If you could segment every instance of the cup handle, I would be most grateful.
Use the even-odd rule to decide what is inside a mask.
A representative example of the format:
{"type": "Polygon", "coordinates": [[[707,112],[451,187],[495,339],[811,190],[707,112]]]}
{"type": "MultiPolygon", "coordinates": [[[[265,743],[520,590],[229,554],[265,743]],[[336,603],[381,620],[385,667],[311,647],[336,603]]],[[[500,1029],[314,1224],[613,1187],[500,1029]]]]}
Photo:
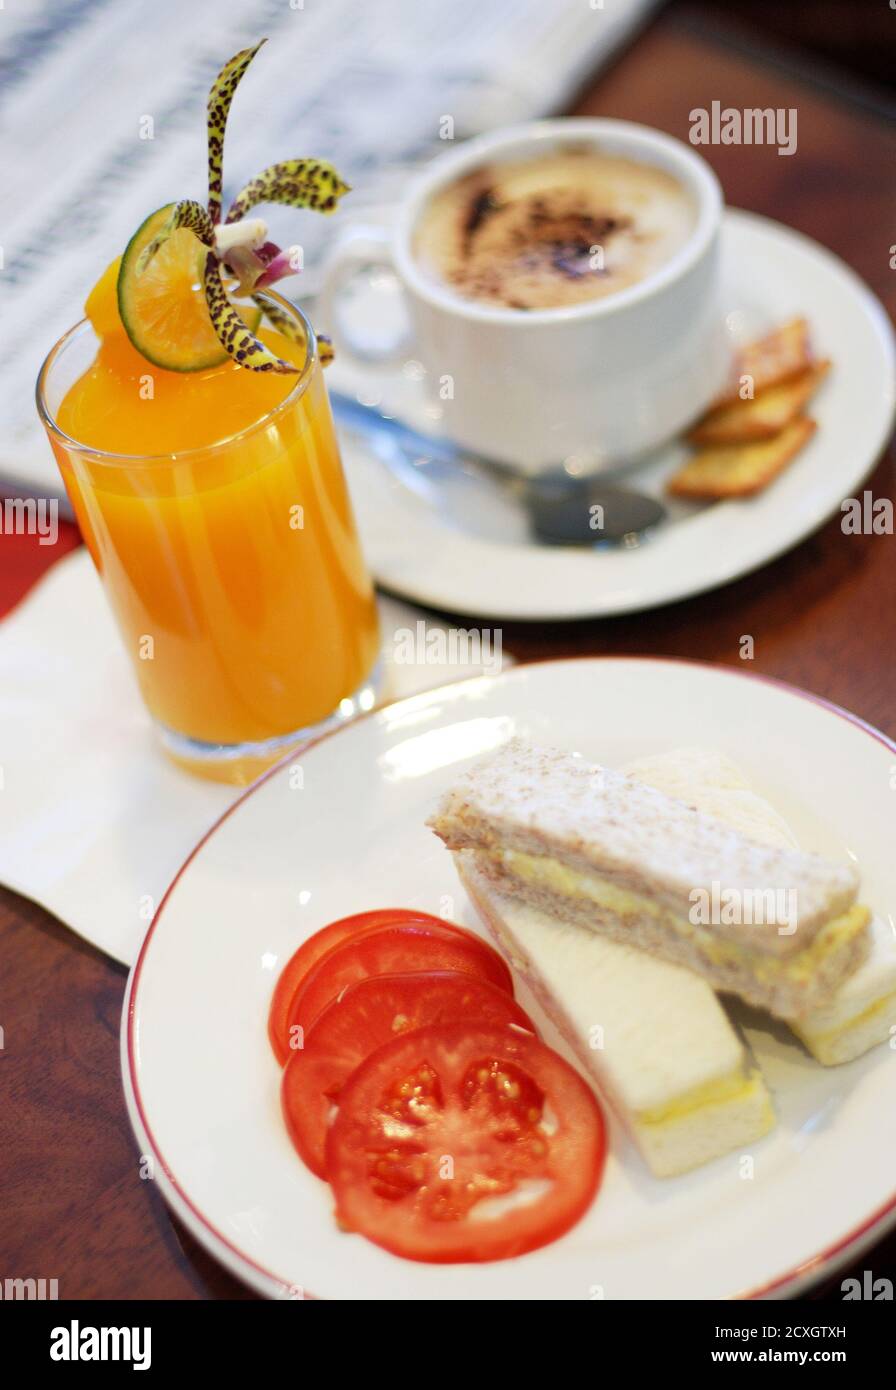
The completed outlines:
{"type": "Polygon", "coordinates": [[[395,273],[390,232],[384,227],[358,225],[348,230],[334,249],[324,268],[315,317],[327,333],[333,337],[337,353],[365,366],[394,364],[406,353],[412,340],[410,330],[403,331],[379,343],[367,341],[361,342],[343,318],[341,310],[348,285],[366,277],[370,283],[377,272],[387,269],[395,273]]]}

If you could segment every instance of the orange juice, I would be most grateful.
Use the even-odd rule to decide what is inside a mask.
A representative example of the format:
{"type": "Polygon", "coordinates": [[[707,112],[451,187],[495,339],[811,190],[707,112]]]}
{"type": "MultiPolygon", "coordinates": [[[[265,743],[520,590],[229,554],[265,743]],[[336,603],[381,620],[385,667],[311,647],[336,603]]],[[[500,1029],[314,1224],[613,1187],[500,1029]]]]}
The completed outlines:
{"type": "MultiPolygon", "coordinates": [[[[82,531],[116,614],[146,705],[163,730],[202,745],[263,745],[325,720],[362,686],[376,661],[378,638],[374,593],[360,551],[318,357],[270,328],[258,336],[302,370],[297,375],[251,372],[231,362],[202,371],[172,372],[151,365],[120,332],[105,337],[93,361],[68,387],[48,425],[50,439],[82,531]]],[[[289,306],[295,324],[305,324],[289,306]]]]}

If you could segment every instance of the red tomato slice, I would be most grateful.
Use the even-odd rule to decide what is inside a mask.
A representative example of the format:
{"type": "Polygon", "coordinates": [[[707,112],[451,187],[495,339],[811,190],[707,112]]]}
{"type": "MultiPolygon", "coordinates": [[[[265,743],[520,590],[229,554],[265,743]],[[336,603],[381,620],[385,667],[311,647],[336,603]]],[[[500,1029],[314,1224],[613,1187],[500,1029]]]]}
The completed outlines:
{"type": "Polygon", "coordinates": [[[293,1052],[284,1072],[281,1095],[286,1126],[301,1158],[318,1176],[325,1176],[325,1146],[329,1113],[342,1085],[369,1055],[398,1034],[439,1023],[465,1019],[496,1026],[515,1026],[536,1034],[530,1018],[508,993],[475,976],[452,971],[374,976],[356,982],[324,1010],[306,1035],[303,1048],[293,1052]]]}
{"type": "Polygon", "coordinates": [[[287,1037],[293,1050],[300,1048],[311,1026],[323,1011],[347,986],[374,975],[441,970],[459,971],[486,980],[513,995],[512,979],[507,965],[492,947],[480,937],[462,928],[434,919],[368,930],[336,946],[318,961],[301,981],[288,1015],[287,1037]]]}
{"type": "Polygon", "coordinates": [[[391,908],[351,915],[333,922],[316,933],[301,945],[284,967],[279,977],[271,1002],[268,1025],[269,1040],[279,1063],[283,1066],[291,1055],[289,1044],[288,1019],[290,1008],[300,983],[311,968],[323,955],[348,938],[370,929],[407,922],[442,922],[430,914],[405,909],[391,908]]]}
{"type": "Polygon", "coordinates": [[[426,1028],[400,1037],[376,1050],[344,1084],[326,1146],[326,1165],[340,1223],[399,1256],[422,1261],[447,1262],[495,1260],[516,1256],[552,1241],[568,1230],[590,1205],[601,1179],[605,1152],[604,1120],[593,1094],[580,1075],[557,1054],[531,1035],[466,1021],[426,1028]]]}

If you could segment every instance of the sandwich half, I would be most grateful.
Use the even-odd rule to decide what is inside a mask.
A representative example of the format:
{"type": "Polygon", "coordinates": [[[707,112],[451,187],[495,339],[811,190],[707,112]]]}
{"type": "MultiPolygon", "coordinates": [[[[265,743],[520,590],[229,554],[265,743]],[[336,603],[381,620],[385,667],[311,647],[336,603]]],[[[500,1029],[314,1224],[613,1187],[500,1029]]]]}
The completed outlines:
{"type": "Polygon", "coordinates": [[[858,877],[852,866],[745,836],[728,823],[631,776],[594,765],[568,753],[513,740],[468,771],[446,795],[429,824],[452,852],[467,851],[478,882],[492,884],[493,891],[558,919],[696,972],[716,990],[731,992],[783,1018],[798,1019],[827,1004],[870,954],[869,910],[856,904],[858,877]]]}
{"type": "Polygon", "coordinates": [[[896,1039],[896,936],[893,928],[875,915],[869,927],[871,943],[868,955],[862,964],[837,991],[828,1004],[822,1005],[792,1023],[793,1029],[809,1051],[824,1065],[838,1065],[855,1059],[884,1041],[896,1039]]]}
{"type": "MultiPolygon", "coordinates": [[[[864,962],[842,983],[830,1000],[792,1022],[794,1031],[814,1057],[824,1065],[837,1065],[853,1060],[896,1034],[896,933],[880,916],[873,916],[869,927],[870,947],[864,962]]],[[[785,848],[795,848],[799,845],[791,829],[771,804],[752,790],[740,770],[727,758],[716,752],[700,749],[681,749],[665,754],[642,759],[625,768],[628,773],[666,793],[728,823],[751,839],[785,848]]]]}
{"type": "Polygon", "coordinates": [[[454,855],[455,865],[470,899],[501,950],[528,985],[589,1076],[623,1122],[653,1175],[660,1178],[681,1174],[722,1155],[752,1145],[774,1126],[774,1115],[768,1091],[748,1049],[731,1024],[710,986],[691,971],[592,933],[502,891],[478,865],[476,853],[464,849],[454,855]]]}

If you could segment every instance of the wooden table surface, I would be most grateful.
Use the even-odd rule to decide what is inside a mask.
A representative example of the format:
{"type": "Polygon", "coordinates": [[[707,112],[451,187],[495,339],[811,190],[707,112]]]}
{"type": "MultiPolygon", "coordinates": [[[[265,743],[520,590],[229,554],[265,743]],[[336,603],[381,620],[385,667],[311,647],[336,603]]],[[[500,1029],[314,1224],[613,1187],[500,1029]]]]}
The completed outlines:
{"type": "MultiPolygon", "coordinates": [[[[0,889],[0,1024],[4,1031],[0,1063],[0,1276],[58,1278],[61,1298],[252,1298],[213,1262],[170,1215],[151,1181],[142,1181],[120,1087],[118,1037],[126,971],[80,941],[37,906],[0,889]]],[[[896,133],[872,103],[809,77],[769,53],[752,51],[709,31],[698,6],[666,9],[618,62],[582,96],[576,111],[641,120],[687,140],[690,110],[718,100],[735,107],[797,107],[799,151],[789,159],[763,147],[704,147],[731,204],[768,214],[822,241],[856,269],[894,313],[896,274],[889,266],[890,243],[896,240],[896,133]]],[[[751,633],[756,644],[752,670],[782,678],[836,701],[896,737],[892,655],[896,644],[896,569],[892,536],[843,536],[837,517],[794,551],[759,572],[713,593],[650,613],[585,623],[505,626],[504,646],[521,660],[577,654],[628,653],[681,656],[738,666],[740,636],[751,633]]],[[[23,593],[47,552],[4,537],[0,543],[0,603],[23,593]]],[[[896,1237],[891,1237],[857,1263],[880,1277],[896,1267],[896,1237]]],[[[876,497],[894,496],[895,455],[892,448],[869,483],[876,497]]],[[[842,1272],[823,1293],[838,1298],[842,1272]]],[[[68,534],[59,550],[77,542],[68,534]]]]}

